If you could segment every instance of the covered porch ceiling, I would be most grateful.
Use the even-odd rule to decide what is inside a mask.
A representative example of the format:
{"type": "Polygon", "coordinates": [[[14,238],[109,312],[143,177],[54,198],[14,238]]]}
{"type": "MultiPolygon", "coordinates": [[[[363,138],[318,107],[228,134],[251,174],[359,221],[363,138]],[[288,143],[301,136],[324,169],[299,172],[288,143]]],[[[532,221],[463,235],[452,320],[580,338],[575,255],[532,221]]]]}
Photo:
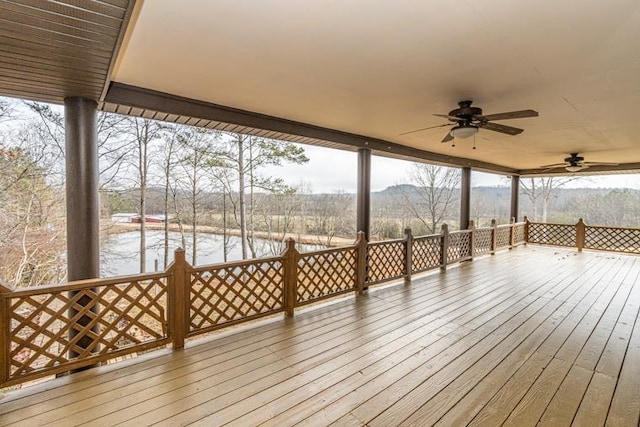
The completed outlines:
{"type": "MultiPolygon", "coordinates": [[[[111,61],[88,59],[87,67],[105,69],[104,90],[90,93],[104,110],[352,150],[369,147],[377,154],[403,158],[413,158],[509,174],[539,174],[541,165],[559,163],[571,153],[578,152],[589,162],[612,162],[620,166],[592,167],[587,172],[640,171],[640,125],[635,108],[640,100],[640,4],[635,0],[592,1],[560,1],[514,2],[506,0],[489,0],[481,3],[465,0],[441,2],[410,0],[367,2],[360,0],[327,0],[247,2],[192,0],[188,3],[168,0],[68,2],[77,10],[87,7],[118,8],[121,20],[120,33],[113,39],[111,61]],[[440,142],[449,129],[444,127],[401,135],[409,131],[449,123],[433,113],[446,114],[467,98],[487,114],[526,109],[538,110],[540,117],[497,122],[525,129],[524,133],[513,137],[481,128],[473,150],[473,140],[459,140],[454,147],[440,142]]],[[[70,73],[64,91],[51,89],[48,97],[33,95],[33,86],[20,92],[0,77],[0,94],[59,102],[66,96],[86,95],[70,73]]],[[[22,16],[36,10],[36,4],[49,2],[19,1],[22,16]]],[[[1,13],[5,12],[14,2],[3,2],[1,13]]],[[[7,37],[3,34],[0,47],[6,51],[7,37]]],[[[55,28],[55,34],[66,31],[63,25],[55,28]]],[[[39,67],[38,74],[47,74],[47,68],[39,67]]],[[[50,13],[46,22],[58,19],[50,13]]],[[[83,40],[93,36],[82,33],[83,40]]]]}

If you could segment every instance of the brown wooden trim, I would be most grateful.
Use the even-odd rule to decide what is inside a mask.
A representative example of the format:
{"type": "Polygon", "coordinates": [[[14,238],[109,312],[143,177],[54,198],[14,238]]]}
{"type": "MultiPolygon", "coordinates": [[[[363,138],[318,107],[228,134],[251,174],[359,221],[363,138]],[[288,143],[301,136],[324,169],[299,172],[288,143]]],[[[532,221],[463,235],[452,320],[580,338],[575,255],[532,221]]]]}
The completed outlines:
{"type": "Polygon", "coordinates": [[[636,162],[637,163],[623,163],[618,165],[614,165],[592,166],[579,172],[574,172],[572,173],[567,171],[563,168],[557,168],[552,170],[528,169],[518,171],[518,175],[524,178],[542,176],[540,177],[551,176],[569,176],[582,175],[586,176],[599,174],[603,175],[608,172],[612,173],[624,171],[631,172],[640,172],[640,163],[636,162]]]}
{"type": "Polygon", "coordinates": [[[515,169],[490,163],[435,153],[410,147],[380,139],[368,137],[258,113],[187,98],[133,86],[113,81],[104,97],[103,102],[124,105],[184,116],[235,124],[256,129],[263,129],[289,135],[294,135],[332,142],[349,151],[362,148],[370,148],[375,155],[398,156],[458,167],[470,167],[475,169],[510,175],[517,173],[515,169]]]}
{"type": "Polygon", "coordinates": [[[104,99],[111,83],[111,77],[116,64],[121,49],[124,42],[126,32],[133,15],[134,10],[137,4],[137,0],[129,0],[127,6],[114,47],[112,53],[110,62],[106,74],[106,78],[100,96],[100,102],[104,99]]]}

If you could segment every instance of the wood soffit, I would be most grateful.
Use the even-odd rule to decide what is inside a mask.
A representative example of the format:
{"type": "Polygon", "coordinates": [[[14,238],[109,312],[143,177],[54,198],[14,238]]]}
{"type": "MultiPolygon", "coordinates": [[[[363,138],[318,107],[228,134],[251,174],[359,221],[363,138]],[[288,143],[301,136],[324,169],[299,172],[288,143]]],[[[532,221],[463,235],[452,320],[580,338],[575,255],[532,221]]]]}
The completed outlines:
{"type": "Polygon", "coordinates": [[[58,1],[36,0],[3,0],[0,4],[0,96],[12,97],[59,104],[67,97],[75,96],[98,100],[104,91],[135,2],[128,0],[72,0],[58,1]]]}

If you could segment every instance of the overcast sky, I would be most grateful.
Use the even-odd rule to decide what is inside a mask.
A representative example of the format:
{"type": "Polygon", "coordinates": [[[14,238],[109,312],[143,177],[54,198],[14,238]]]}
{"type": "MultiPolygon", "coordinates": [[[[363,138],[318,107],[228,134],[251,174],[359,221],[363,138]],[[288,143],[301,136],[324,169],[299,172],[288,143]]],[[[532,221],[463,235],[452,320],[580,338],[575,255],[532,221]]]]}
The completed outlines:
{"type": "MultiPolygon", "coordinates": [[[[355,192],[357,176],[357,153],[319,147],[304,145],[305,150],[310,161],[303,165],[289,165],[267,169],[265,173],[283,177],[289,185],[299,186],[303,185],[306,190],[311,190],[315,193],[331,193],[339,191],[355,192]]],[[[392,185],[409,182],[407,173],[412,163],[383,157],[372,156],[372,178],[371,187],[372,191],[380,191],[392,185]]],[[[590,176],[572,182],[567,186],[576,188],[593,187],[604,187],[608,188],[621,187],[640,189],[640,174],[629,174],[628,175],[590,176]]],[[[503,176],[478,172],[472,172],[472,186],[510,186],[510,181],[503,176]]]]}

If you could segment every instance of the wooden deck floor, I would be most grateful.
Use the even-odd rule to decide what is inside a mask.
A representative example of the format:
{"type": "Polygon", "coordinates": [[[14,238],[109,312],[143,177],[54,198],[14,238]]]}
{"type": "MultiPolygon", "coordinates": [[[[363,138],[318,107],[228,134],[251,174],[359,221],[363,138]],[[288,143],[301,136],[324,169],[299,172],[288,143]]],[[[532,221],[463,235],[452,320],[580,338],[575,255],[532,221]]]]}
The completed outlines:
{"type": "Polygon", "coordinates": [[[368,295],[300,313],[293,319],[277,319],[192,344],[184,352],[156,352],[134,361],[102,367],[15,392],[0,400],[0,425],[165,425],[331,425],[447,425],[522,426],[533,425],[587,425],[638,426],[640,410],[640,257],[601,253],[586,253],[530,246],[467,263],[442,275],[438,273],[415,279],[410,286],[400,285],[371,291],[368,295]]]}

